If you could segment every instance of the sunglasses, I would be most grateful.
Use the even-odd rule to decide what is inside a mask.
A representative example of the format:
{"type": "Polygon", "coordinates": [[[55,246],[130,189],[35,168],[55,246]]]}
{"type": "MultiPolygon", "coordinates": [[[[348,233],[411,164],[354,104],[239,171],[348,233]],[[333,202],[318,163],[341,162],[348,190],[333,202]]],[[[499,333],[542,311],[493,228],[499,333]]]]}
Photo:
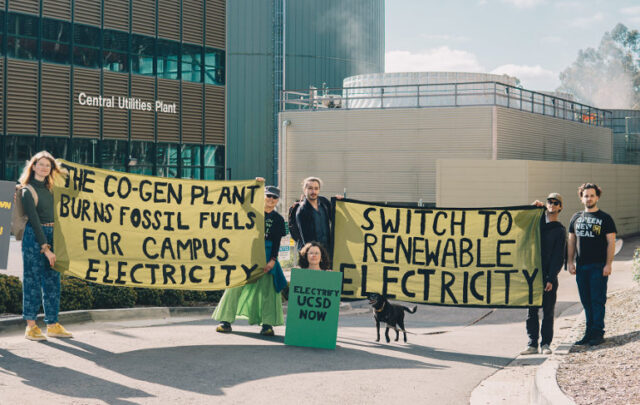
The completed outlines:
{"type": "Polygon", "coordinates": [[[267,194],[266,197],[267,198],[275,199],[279,199],[279,197],[271,194],[267,194]]]}
{"type": "Polygon", "coordinates": [[[560,201],[556,200],[547,200],[547,203],[557,206],[560,206],[561,205],[560,201]]]}

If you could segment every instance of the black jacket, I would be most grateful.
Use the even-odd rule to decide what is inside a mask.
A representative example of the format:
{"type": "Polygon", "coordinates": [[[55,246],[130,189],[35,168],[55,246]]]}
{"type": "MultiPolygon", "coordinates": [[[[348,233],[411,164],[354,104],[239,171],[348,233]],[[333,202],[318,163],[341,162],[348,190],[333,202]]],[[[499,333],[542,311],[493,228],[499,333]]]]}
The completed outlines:
{"type": "Polygon", "coordinates": [[[566,238],[566,229],[561,223],[557,221],[545,223],[545,215],[543,215],[541,221],[541,254],[543,275],[545,284],[549,282],[553,284],[557,283],[557,276],[561,269],[564,263],[566,238]]]}
{"type": "MultiPolygon", "coordinates": [[[[298,242],[298,249],[302,248],[307,243],[313,241],[317,241],[315,226],[313,215],[314,209],[308,201],[305,198],[296,212],[296,221],[301,238],[298,242]]],[[[329,235],[328,236],[328,246],[324,247],[331,253],[332,240],[331,242],[332,232],[332,228],[331,217],[332,209],[330,201],[326,197],[318,196],[318,209],[324,210],[329,223],[328,224],[329,235]]]]}

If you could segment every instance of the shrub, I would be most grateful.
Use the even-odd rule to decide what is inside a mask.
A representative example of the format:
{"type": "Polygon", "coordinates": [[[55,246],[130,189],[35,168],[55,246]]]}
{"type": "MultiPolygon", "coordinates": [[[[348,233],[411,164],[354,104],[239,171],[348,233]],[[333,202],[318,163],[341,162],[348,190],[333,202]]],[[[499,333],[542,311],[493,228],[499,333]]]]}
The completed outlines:
{"type": "Polygon", "coordinates": [[[184,292],[180,290],[174,290],[168,289],[163,291],[162,300],[162,304],[166,306],[180,306],[184,304],[184,292]]]}
{"type": "Polygon", "coordinates": [[[136,302],[137,305],[141,305],[158,306],[162,305],[162,299],[163,291],[158,289],[140,288],[135,289],[137,295],[136,302]]]}
{"type": "Polygon", "coordinates": [[[222,297],[224,290],[216,290],[214,291],[207,291],[205,292],[206,296],[206,301],[212,303],[218,303],[222,297]]]}
{"type": "Polygon", "coordinates": [[[129,308],[134,306],[136,302],[136,291],[132,288],[107,286],[96,284],[91,284],[91,292],[94,298],[93,308],[101,309],[108,308],[129,308]]]}
{"type": "Polygon", "coordinates": [[[19,278],[14,276],[0,275],[0,306],[5,308],[3,310],[0,308],[0,312],[5,312],[16,314],[22,314],[22,283],[19,278]]]}
{"type": "Polygon", "coordinates": [[[185,301],[193,304],[195,303],[199,303],[206,302],[207,300],[207,296],[205,292],[203,291],[184,291],[184,297],[185,301]]]}
{"type": "Polygon", "coordinates": [[[87,282],[76,278],[68,277],[63,277],[61,280],[61,286],[60,309],[62,311],[89,309],[93,307],[94,299],[91,289],[87,282]]]}

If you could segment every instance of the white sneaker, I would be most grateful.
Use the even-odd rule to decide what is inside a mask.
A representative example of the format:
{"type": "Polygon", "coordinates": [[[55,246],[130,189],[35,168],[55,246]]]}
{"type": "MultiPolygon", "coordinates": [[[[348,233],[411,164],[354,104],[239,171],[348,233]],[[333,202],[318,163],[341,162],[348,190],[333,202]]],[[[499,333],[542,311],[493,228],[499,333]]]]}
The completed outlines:
{"type": "Polygon", "coordinates": [[[541,353],[547,355],[552,354],[552,350],[550,349],[549,345],[542,345],[541,348],[541,353]]]}
{"type": "Polygon", "coordinates": [[[537,354],[538,352],[538,348],[533,346],[529,346],[519,354],[524,355],[537,354]]]}

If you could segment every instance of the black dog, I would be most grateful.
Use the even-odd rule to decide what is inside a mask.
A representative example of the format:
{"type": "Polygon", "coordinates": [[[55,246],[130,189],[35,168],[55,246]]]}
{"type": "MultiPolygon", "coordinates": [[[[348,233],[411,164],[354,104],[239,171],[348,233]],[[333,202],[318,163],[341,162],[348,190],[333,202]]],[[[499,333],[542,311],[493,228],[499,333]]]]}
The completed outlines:
{"type": "Polygon", "coordinates": [[[374,318],[376,322],[377,336],[377,343],[380,339],[380,323],[382,322],[386,323],[385,335],[387,343],[390,343],[389,330],[392,327],[396,332],[395,342],[399,340],[399,331],[402,330],[405,344],[407,341],[406,333],[404,323],[404,311],[411,313],[415,313],[417,309],[417,305],[410,309],[401,305],[392,304],[382,295],[375,293],[368,294],[369,302],[374,310],[374,318]]]}

